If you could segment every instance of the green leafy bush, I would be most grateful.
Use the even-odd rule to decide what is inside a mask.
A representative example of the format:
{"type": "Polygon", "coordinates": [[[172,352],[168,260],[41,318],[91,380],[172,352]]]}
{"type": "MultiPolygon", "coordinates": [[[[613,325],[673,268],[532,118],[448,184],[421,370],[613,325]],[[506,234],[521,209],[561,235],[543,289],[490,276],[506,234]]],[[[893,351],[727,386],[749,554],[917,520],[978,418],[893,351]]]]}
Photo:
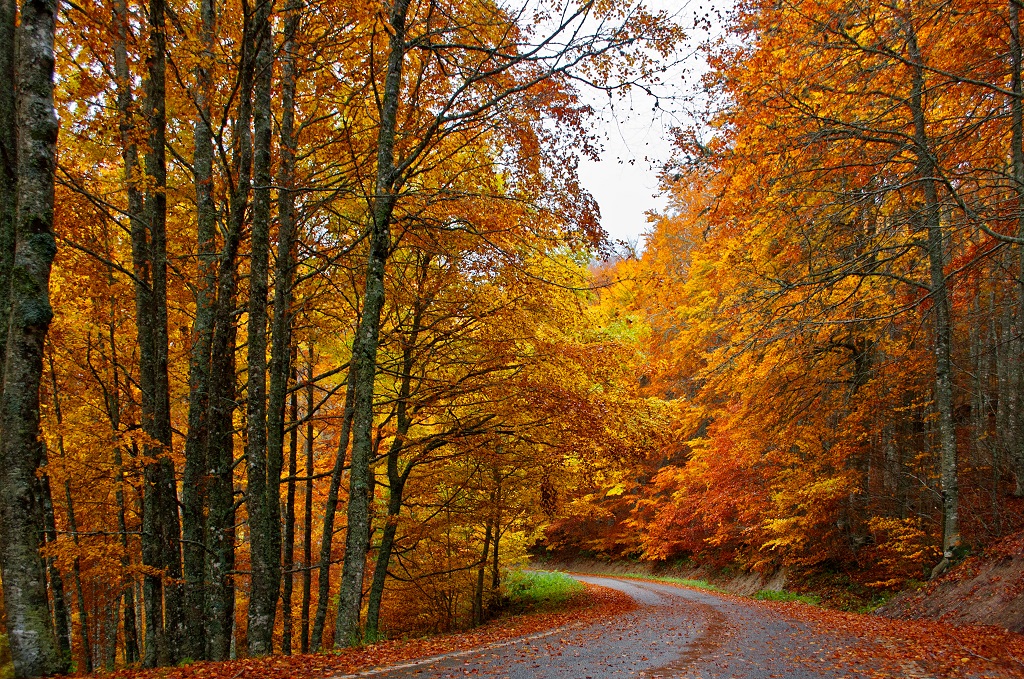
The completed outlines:
{"type": "Polygon", "coordinates": [[[508,606],[514,610],[539,609],[553,608],[567,601],[584,590],[583,584],[567,575],[555,572],[531,571],[513,571],[506,576],[503,587],[508,606]]]}

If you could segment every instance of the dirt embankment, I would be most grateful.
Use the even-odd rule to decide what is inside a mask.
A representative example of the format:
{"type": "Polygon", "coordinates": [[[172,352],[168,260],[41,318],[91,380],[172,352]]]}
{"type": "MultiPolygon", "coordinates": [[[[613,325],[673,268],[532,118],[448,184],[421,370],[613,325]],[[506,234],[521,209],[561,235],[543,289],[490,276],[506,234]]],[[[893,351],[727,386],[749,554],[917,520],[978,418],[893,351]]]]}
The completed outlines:
{"type": "Polygon", "coordinates": [[[875,612],[886,617],[939,620],[957,625],[994,625],[1018,633],[1024,633],[1024,532],[1019,532],[1003,540],[980,556],[970,557],[947,573],[917,590],[902,593],[875,612]]]}

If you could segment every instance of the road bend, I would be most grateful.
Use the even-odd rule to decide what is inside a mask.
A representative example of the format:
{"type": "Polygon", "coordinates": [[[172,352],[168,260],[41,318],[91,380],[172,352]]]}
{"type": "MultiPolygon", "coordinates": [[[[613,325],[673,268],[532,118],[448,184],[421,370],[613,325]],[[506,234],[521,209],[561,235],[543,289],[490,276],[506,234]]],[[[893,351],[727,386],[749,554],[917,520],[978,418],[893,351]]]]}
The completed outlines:
{"type": "Polygon", "coordinates": [[[891,673],[877,666],[876,655],[864,652],[864,643],[840,630],[824,630],[780,613],[760,603],[661,583],[595,576],[575,576],[579,581],[623,591],[639,604],[633,612],[586,624],[580,623],[502,643],[337,678],[378,677],[385,679],[455,679],[469,676],[514,679],[618,679],[633,678],[770,679],[865,678],[882,675],[906,677],[906,672],[891,673]]]}

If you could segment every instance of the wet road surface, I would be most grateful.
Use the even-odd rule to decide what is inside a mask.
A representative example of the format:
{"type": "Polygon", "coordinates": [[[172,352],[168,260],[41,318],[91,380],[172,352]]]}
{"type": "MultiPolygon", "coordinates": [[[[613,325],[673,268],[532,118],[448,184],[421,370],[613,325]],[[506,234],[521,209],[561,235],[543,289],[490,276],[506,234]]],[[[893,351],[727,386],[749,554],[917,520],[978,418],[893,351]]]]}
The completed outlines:
{"type": "Polygon", "coordinates": [[[858,641],[839,630],[822,631],[754,602],[653,582],[593,576],[574,576],[581,581],[623,591],[638,603],[638,608],[627,614],[584,625],[573,625],[499,644],[351,675],[392,679],[487,677],[507,679],[624,679],[628,677],[706,679],[815,679],[866,678],[872,676],[871,655],[858,652],[858,641]]]}

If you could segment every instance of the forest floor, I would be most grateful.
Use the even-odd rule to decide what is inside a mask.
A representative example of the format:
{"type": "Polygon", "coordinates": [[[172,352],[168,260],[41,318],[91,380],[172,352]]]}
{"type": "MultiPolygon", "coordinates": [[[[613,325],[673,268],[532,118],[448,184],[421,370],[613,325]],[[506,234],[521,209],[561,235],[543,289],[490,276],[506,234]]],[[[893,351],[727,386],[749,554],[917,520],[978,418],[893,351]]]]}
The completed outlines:
{"type": "Polygon", "coordinates": [[[407,662],[456,653],[551,635],[568,626],[588,625],[602,619],[611,618],[628,613],[636,608],[635,601],[622,592],[589,584],[585,590],[555,611],[517,614],[496,619],[478,628],[420,638],[388,640],[360,647],[331,652],[217,662],[195,662],[179,667],[168,667],[145,670],[124,669],[104,676],[116,679],[317,679],[352,674],[370,668],[400,665],[407,662]]]}
{"type": "Polygon", "coordinates": [[[759,601],[725,592],[631,578],[576,575],[588,588],[557,612],[509,616],[473,630],[418,639],[388,641],[338,652],[207,663],[144,671],[120,671],[111,676],[121,679],[350,679],[373,676],[388,679],[450,679],[467,676],[488,676],[506,679],[608,679],[680,677],[758,679],[777,676],[792,679],[830,678],[1007,679],[1024,677],[1024,636],[993,627],[951,625],[945,622],[889,619],[879,616],[830,610],[796,601],[759,601]]]}
{"type": "Polygon", "coordinates": [[[904,592],[875,612],[888,617],[938,620],[960,625],[983,624],[999,626],[1020,633],[1024,633],[1024,532],[1019,532],[990,547],[984,554],[970,557],[941,577],[916,590],[904,592]]]}
{"type": "Polygon", "coordinates": [[[770,676],[791,679],[874,679],[919,678],[1010,679],[1024,677],[1024,636],[996,628],[956,627],[940,622],[892,620],[869,615],[829,610],[797,602],[758,601],[732,594],[668,583],[616,577],[574,576],[586,582],[615,589],[633,599],[637,607],[614,616],[576,622],[548,633],[378,668],[370,668],[336,678],[377,677],[384,679],[452,679],[468,676],[508,679],[621,679],[638,678],[763,679],[770,676]]]}

